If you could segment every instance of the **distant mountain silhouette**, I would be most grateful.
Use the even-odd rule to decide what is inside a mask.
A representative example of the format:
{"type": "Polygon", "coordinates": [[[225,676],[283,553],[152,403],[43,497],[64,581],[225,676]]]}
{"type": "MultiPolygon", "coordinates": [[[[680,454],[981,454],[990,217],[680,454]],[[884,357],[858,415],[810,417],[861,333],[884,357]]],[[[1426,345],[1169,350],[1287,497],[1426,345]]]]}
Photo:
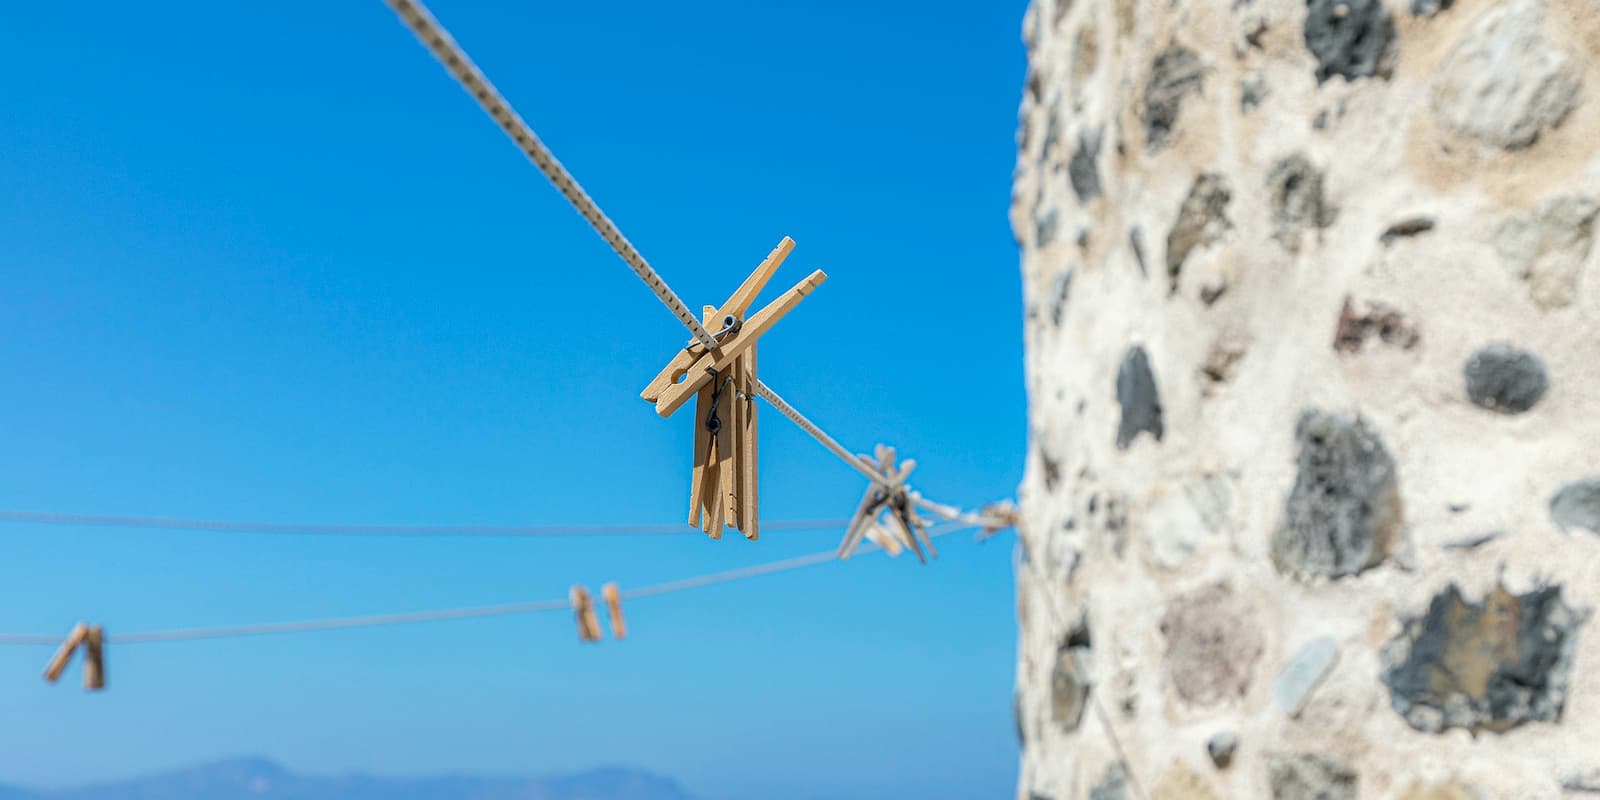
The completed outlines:
{"type": "Polygon", "coordinates": [[[57,791],[36,791],[0,785],[0,800],[277,800],[530,800],[693,800],[675,781],[635,769],[613,767],[535,778],[511,778],[458,775],[424,778],[383,778],[364,775],[316,776],[295,773],[272,761],[258,758],[238,758],[148,777],[57,791]]]}

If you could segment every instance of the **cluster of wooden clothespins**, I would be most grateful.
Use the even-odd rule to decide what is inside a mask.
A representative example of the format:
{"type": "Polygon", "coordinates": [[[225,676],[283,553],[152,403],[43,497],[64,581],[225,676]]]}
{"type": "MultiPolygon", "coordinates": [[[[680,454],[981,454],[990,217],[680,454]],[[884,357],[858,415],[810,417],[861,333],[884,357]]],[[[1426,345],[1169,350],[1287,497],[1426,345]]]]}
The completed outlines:
{"type": "Polygon", "coordinates": [[[750,306],[795,246],[786,236],[721,306],[703,306],[702,321],[719,345],[714,351],[694,340],[676,355],[641,392],[641,397],[654,404],[659,415],[670,418],[691,396],[695,397],[695,439],[691,480],[689,524],[698,526],[713,539],[720,538],[724,528],[733,528],[752,541],[759,537],[757,418],[755,400],[757,381],[756,341],[799,304],[802,299],[826,280],[826,274],[818,269],[754,315],[747,316],[750,306]]]}
{"type": "Polygon", "coordinates": [[[44,674],[45,679],[52,683],[57,681],[68,665],[74,653],[81,649],[84,653],[84,688],[91,691],[105,689],[104,636],[102,627],[98,625],[91,626],[80,622],[75,626],[47,664],[44,674]]]}
{"type": "MultiPolygon", "coordinates": [[[[570,598],[576,619],[580,640],[587,642],[597,642],[603,637],[591,595],[584,586],[574,586],[570,591],[570,598]]],[[[621,593],[616,583],[607,583],[602,588],[602,597],[608,608],[613,638],[619,640],[626,639],[627,631],[621,608],[621,593]]]]}
{"type": "MultiPolygon", "coordinates": [[[[897,556],[905,546],[911,548],[921,562],[926,563],[923,545],[927,547],[927,555],[937,556],[928,533],[926,521],[920,517],[906,481],[916,464],[915,459],[907,459],[896,464],[895,448],[880,444],[875,448],[876,467],[883,480],[869,485],[848,527],[838,552],[840,559],[848,559],[864,537],[893,556],[897,556]]],[[[873,464],[875,460],[860,454],[859,459],[865,464],[873,464]]]]}

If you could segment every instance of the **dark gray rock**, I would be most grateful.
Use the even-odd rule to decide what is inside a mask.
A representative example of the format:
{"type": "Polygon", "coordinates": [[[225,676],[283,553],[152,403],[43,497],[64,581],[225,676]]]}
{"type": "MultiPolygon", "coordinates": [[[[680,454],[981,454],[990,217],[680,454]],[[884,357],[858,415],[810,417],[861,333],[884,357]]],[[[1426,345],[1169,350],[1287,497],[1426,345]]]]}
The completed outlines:
{"type": "Polygon", "coordinates": [[[1086,203],[1100,195],[1102,191],[1096,163],[1102,144],[1103,129],[1097,129],[1086,136],[1080,136],[1078,145],[1070,160],[1068,168],[1070,183],[1080,203],[1086,203]]]}
{"type": "Polygon", "coordinates": [[[1226,181],[1220,174],[1206,173],[1197,177],[1181,206],[1177,217],[1167,237],[1166,267],[1171,291],[1176,293],[1183,263],[1192,250],[1215,241],[1232,226],[1225,214],[1232,195],[1226,181]]]}
{"type": "Polygon", "coordinates": [[[1241,112],[1246,112],[1258,107],[1266,96],[1268,91],[1264,79],[1258,74],[1253,73],[1242,80],[1240,88],[1240,106],[1241,112]]]}
{"type": "Polygon", "coordinates": [[[1169,144],[1173,135],[1184,99],[1188,94],[1201,92],[1203,88],[1204,65],[1195,51],[1173,44],[1154,58],[1144,92],[1142,120],[1145,130],[1147,150],[1155,151],[1169,144]]]}
{"type": "Polygon", "coordinates": [[[1227,769],[1231,764],[1239,745],[1239,737],[1233,732],[1221,732],[1212,736],[1207,743],[1207,753],[1216,767],[1220,769],[1227,769]]]}
{"type": "Polygon", "coordinates": [[[1086,621],[1082,621],[1067,634],[1058,648],[1056,662],[1052,673],[1051,690],[1051,719],[1066,732],[1073,732],[1080,726],[1091,689],[1092,644],[1086,621]]]}
{"type": "Polygon", "coordinates": [[[1393,19],[1385,9],[1382,0],[1307,0],[1307,16],[1304,33],[1305,42],[1318,64],[1316,75],[1319,84],[1337,74],[1349,81],[1374,76],[1387,77],[1395,33],[1393,19]]]}
{"type": "Polygon", "coordinates": [[[1416,236],[1433,230],[1435,223],[1432,218],[1423,216],[1404,219],[1387,227],[1380,236],[1380,243],[1387,247],[1400,238],[1416,236]]]}
{"type": "Polygon", "coordinates": [[[1410,7],[1411,12],[1414,16],[1431,17],[1445,10],[1449,9],[1452,5],[1452,0],[1411,0],[1410,7]]]}
{"type": "Polygon", "coordinates": [[[1053,279],[1050,302],[1050,318],[1053,326],[1059,327],[1063,320],[1066,306],[1070,297],[1070,290],[1075,271],[1070,268],[1060,273],[1053,279]]]}
{"type": "Polygon", "coordinates": [[[1337,324],[1333,347],[1337,351],[1351,353],[1359,352],[1368,340],[1375,336],[1384,343],[1408,350],[1413,349],[1420,340],[1420,333],[1415,325],[1397,309],[1381,302],[1367,301],[1365,311],[1358,311],[1350,296],[1345,297],[1337,324]]]}
{"type": "Polygon", "coordinates": [[[1298,445],[1296,481],[1286,501],[1284,520],[1274,532],[1271,543],[1272,559],[1279,572],[1299,578],[1319,577],[1338,578],[1357,574],[1382,562],[1398,539],[1402,516],[1395,463],[1376,433],[1358,417],[1312,410],[1302,413],[1294,430],[1298,445]]]}
{"type": "Polygon", "coordinates": [[[1545,368],[1541,360],[1531,353],[1506,344],[1496,343],[1480,349],[1467,362],[1463,370],[1468,398],[1477,406],[1503,414],[1519,414],[1530,410],[1545,395],[1549,384],[1545,368]]]}
{"type": "Polygon", "coordinates": [[[1274,800],[1357,800],[1358,775],[1349,766],[1332,758],[1311,754],[1276,755],[1269,758],[1268,769],[1269,782],[1274,800]]]}
{"type": "Polygon", "coordinates": [[[1148,272],[1143,248],[1142,235],[1141,229],[1136,225],[1131,227],[1129,234],[1130,247],[1142,277],[1148,278],[1148,272]]]}
{"type": "Polygon", "coordinates": [[[1333,223],[1337,213],[1326,202],[1323,189],[1323,173],[1315,168],[1307,157],[1301,154],[1294,154],[1278,161],[1270,171],[1267,178],[1269,202],[1273,215],[1273,237],[1291,252],[1298,251],[1301,233],[1307,230],[1325,228],[1333,223]]]}
{"type": "Polygon", "coordinates": [[[1058,230],[1059,224],[1059,213],[1057,209],[1051,208],[1039,214],[1036,222],[1035,247],[1042,248],[1054,243],[1058,230]]]}
{"type": "Polygon", "coordinates": [[[1142,346],[1133,346],[1127,351],[1121,363],[1116,380],[1116,396],[1121,409],[1121,416],[1116,437],[1116,447],[1127,450],[1139,433],[1149,432],[1158,443],[1164,436],[1163,413],[1158,392],[1146,353],[1142,346]]]}
{"type": "Polygon", "coordinates": [[[1572,528],[1579,528],[1600,535],[1600,477],[1593,477],[1566,485],[1553,496],[1549,503],[1552,520],[1565,532],[1572,528]]]}
{"type": "Polygon", "coordinates": [[[1129,771],[1124,763],[1119,761],[1109,766],[1099,782],[1089,789],[1088,800],[1128,800],[1129,771]]]}
{"type": "Polygon", "coordinates": [[[1450,727],[1501,732],[1531,721],[1557,722],[1561,718],[1578,627],[1583,618],[1562,600],[1560,586],[1539,588],[1523,594],[1513,594],[1499,585],[1480,604],[1468,603],[1454,583],[1433,597],[1425,615],[1406,621],[1400,634],[1382,652],[1383,681],[1390,691],[1392,707],[1415,729],[1433,734],[1450,727]]]}

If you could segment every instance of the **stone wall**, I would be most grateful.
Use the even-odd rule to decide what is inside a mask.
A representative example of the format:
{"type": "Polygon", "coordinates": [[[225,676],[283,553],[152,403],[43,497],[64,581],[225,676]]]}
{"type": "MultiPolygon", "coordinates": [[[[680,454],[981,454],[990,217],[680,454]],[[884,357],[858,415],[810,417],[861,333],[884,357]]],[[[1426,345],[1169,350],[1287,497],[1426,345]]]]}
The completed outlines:
{"type": "Polygon", "coordinates": [[[1256,798],[1300,800],[1600,797],[1600,531],[1600,253],[1593,243],[1600,209],[1600,2],[1591,0],[1036,0],[1023,23],[1031,64],[1022,104],[1012,220],[1023,254],[1031,438],[1017,566],[1020,635],[1016,709],[1023,749],[1020,798],[1256,798]]]}

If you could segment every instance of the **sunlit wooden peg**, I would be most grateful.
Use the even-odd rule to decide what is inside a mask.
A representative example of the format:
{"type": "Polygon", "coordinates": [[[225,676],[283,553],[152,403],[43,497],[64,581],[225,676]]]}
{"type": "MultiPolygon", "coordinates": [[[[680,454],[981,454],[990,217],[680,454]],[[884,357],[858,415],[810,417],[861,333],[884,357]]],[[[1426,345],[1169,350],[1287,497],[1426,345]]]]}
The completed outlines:
{"type": "Polygon", "coordinates": [[[874,526],[880,527],[912,549],[921,563],[926,563],[925,545],[929,554],[935,555],[925,524],[917,514],[906,483],[916,463],[914,459],[907,459],[897,465],[894,447],[879,444],[875,449],[873,458],[863,455],[856,456],[862,465],[873,469],[883,478],[870,484],[859,504],[838,550],[838,558],[848,559],[864,537],[869,538],[874,526]]]}
{"type": "Polygon", "coordinates": [[[613,638],[619,640],[626,639],[627,630],[622,612],[620,590],[615,582],[605,584],[602,588],[602,596],[608,608],[613,638]]]}
{"type": "Polygon", "coordinates": [[[599,641],[601,637],[598,619],[593,606],[591,597],[587,589],[581,586],[573,586],[570,592],[570,598],[574,611],[581,641],[590,642],[599,641]]]}
{"type": "Polygon", "coordinates": [[[89,626],[81,622],[73,627],[68,636],[59,647],[47,664],[44,674],[46,681],[53,683],[57,681],[69,663],[73,655],[80,645],[89,637],[89,626]]]}
{"type": "Polygon", "coordinates": [[[103,690],[105,686],[104,645],[103,626],[95,625],[88,628],[83,644],[85,656],[84,671],[84,688],[91,691],[103,690]]]}
{"type": "Polygon", "coordinates": [[[900,537],[875,521],[868,526],[865,537],[887,553],[892,557],[898,557],[903,549],[900,537]]]}
{"type": "Polygon", "coordinates": [[[786,237],[721,307],[703,306],[701,323],[716,336],[719,346],[714,352],[694,341],[677,354],[640,393],[642,398],[655,404],[660,415],[670,416],[692,395],[695,399],[695,435],[690,488],[689,524],[699,527],[713,539],[720,538],[724,528],[735,528],[751,541],[759,538],[758,430],[755,400],[758,384],[756,346],[758,338],[827,277],[818,270],[754,315],[745,316],[759,293],[795,245],[786,237]]]}

